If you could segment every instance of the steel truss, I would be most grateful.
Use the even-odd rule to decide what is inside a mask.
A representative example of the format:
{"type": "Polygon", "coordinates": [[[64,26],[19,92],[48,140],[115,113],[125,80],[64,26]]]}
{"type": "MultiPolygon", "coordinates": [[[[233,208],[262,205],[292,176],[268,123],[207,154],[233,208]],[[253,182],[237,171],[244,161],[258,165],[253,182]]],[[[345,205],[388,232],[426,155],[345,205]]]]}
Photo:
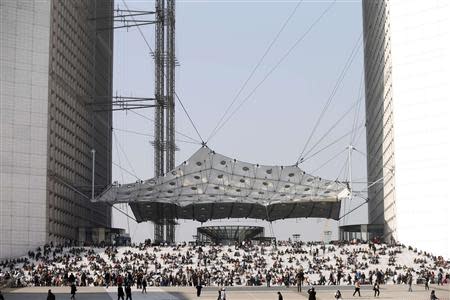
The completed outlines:
{"type": "MultiPolygon", "coordinates": [[[[156,23],[158,21],[151,19],[145,18],[150,15],[154,15],[156,13],[153,11],[131,10],[124,10],[118,8],[114,10],[113,21],[114,25],[111,27],[107,27],[97,28],[96,31],[114,30],[115,29],[128,28],[147,25],[151,25],[156,23]],[[143,17],[145,19],[137,19],[134,17],[139,17],[139,18],[143,17]],[[121,25],[115,25],[119,23],[121,25]]],[[[97,20],[106,18],[110,18],[109,15],[108,17],[103,17],[91,18],[88,20],[97,20]]]]}
{"type": "MultiPolygon", "coordinates": [[[[153,101],[157,100],[154,98],[138,97],[116,96],[111,97],[107,96],[108,97],[103,97],[108,99],[112,98],[114,101],[98,101],[87,104],[94,107],[94,112],[111,111],[116,111],[120,110],[122,111],[140,109],[148,108],[152,108],[158,106],[153,101]]],[[[102,98],[102,97],[98,96],[95,98],[102,98]]]]}
{"type": "MultiPolygon", "coordinates": [[[[155,137],[154,146],[154,168],[156,177],[161,176],[170,171],[175,167],[175,152],[176,148],[175,141],[175,104],[174,100],[175,88],[175,67],[177,63],[175,59],[175,0],[155,0],[155,19],[156,23],[155,34],[155,49],[154,53],[155,69],[155,97],[157,104],[155,108],[155,122],[154,133],[155,137]]],[[[174,220],[165,220],[163,224],[154,224],[154,238],[156,242],[166,241],[169,242],[174,242],[175,238],[175,224],[174,220]]]]}
{"type": "MultiPolygon", "coordinates": [[[[108,28],[97,28],[96,31],[109,30],[155,24],[155,47],[153,55],[155,66],[155,98],[144,98],[115,96],[112,104],[104,102],[95,103],[94,111],[98,112],[103,111],[129,110],[147,108],[155,108],[154,143],[154,172],[156,177],[164,175],[175,167],[175,152],[177,148],[175,142],[175,67],[179,64],[175,57],[175,0],[155,0],[155,11],[144,11],[115,9],[114,14],[114,24],[122,23],[118,26],[114,25],[108,28]],[[148,15],[154,15],[154,20],[146,19],[148,15]]],[[[175,220],[164,220],[163,222],[154,224],[154,238],[156,242],[175,242],[175,220]]]]}

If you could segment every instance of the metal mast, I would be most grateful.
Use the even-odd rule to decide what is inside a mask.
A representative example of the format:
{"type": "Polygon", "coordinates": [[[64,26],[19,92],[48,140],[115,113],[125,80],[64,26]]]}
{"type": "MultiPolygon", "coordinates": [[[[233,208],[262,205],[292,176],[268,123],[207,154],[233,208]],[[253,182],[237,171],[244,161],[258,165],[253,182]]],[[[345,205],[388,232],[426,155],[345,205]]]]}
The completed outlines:
{"type": "MultiPolygon", "coordinates": [[[[175,110],[175,103],[174,99],[175,93],[175,0],[167,0],[166,23],[166,42],[167,46],[166,59],[166,145],[166,172],[170,172],[175,166],[175,110]]],[[[175,242],[175,224],[174,220],[166,220],[166,240],[170,242],[175,242]]]]}
{"type": "MultiPolygon", "coordinates": [[[[174,101],[175,87],[175,0],[156,0],[155,5],[156,17],[154,62],[155,60],[155,96],[157,104],[155,109],[154,146],[154,164],[155,176],[162,176],[174,168],[175,164],[175,116],[174,111],[175,105],[174,101]]],[[[156,241],[164,241],[173,242],[175,238],[174,224],[174,220],[166,220],[161,224],[155,224],[154,237],[156,241]],[[166,235],[164,240],[164,227],[166,230],[166,235]]]]}

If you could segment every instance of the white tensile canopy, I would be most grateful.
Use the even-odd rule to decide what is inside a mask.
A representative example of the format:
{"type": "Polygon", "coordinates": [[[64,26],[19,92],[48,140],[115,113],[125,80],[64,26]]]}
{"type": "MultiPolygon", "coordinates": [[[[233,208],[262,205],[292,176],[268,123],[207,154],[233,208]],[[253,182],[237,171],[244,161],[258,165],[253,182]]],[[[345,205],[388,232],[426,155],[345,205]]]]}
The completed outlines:
{"type": "Polygon", "coordinates": [[[338,219],[340,210],[340,200],[350,195],[346,184],[336,181],[327,180],[307,174],[297,166],[270,166],[254,164],[239,161],[217,153],[206,147],[202,147],[187,160],[170,172],[163,176],[143,181],[121,185],[113,185],[109,187],[98,197],[94,201],[100,202],[119,203],[129,203],[138,221],[148,221],[161,222],[167,219],[191,219],[203,222],[212,219],[235,218],[256,218],[270,221],[287,218],[316,217],[338,219]]]}

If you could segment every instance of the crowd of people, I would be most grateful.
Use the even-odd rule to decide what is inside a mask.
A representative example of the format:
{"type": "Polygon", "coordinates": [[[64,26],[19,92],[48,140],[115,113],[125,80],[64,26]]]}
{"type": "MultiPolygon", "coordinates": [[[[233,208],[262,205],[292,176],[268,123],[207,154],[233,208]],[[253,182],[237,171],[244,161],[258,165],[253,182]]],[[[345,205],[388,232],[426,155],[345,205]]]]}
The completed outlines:
{"type": "Polygon", "coordinates": [[[121,247],[70,247],[47,245],[29,252],[27,256],[0,262],[0,281],[11,286],[115,286],[135,286],[144,292],[147,286],[261,286],[297,286],[300,292],[303,285],[333,285],[396,284],[410,285],[414,283],[423,284],[426,288],[431,284],[447,284],[450,279],[450,262],[440,257],[399,244],[394,245],[367,243],[357,243],[337,242],[333,243],[280,241],[275,245],[246,242],[236,245],[200,245],[184,243],[173,245],[159,245],[143,244],[121,247]]]}

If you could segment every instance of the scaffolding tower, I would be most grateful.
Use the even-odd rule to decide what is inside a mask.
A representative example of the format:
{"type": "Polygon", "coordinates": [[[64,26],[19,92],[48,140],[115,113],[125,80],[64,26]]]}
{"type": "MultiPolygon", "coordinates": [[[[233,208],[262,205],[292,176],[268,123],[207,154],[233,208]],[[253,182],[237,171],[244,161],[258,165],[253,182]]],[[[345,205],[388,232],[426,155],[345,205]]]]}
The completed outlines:
{"type": "MultiPolygon", "coordinates": [[[[154,168],[156,177],[162,176],[166,173],[172,170],[175,166],[175,151],[176,147],[175,142],[175,104],[174,100],[175,92],[175,0],[155,0],[155,17],[156,21],[155,32],[155,48],[154,52],[155,70],[155,98],[157,104],[155,108],[154,147],[154,168]]],[[[154,224],[154,236],[155,242],[175,242],[175,220],[164,220],[164,222],[154,224]]]]}

